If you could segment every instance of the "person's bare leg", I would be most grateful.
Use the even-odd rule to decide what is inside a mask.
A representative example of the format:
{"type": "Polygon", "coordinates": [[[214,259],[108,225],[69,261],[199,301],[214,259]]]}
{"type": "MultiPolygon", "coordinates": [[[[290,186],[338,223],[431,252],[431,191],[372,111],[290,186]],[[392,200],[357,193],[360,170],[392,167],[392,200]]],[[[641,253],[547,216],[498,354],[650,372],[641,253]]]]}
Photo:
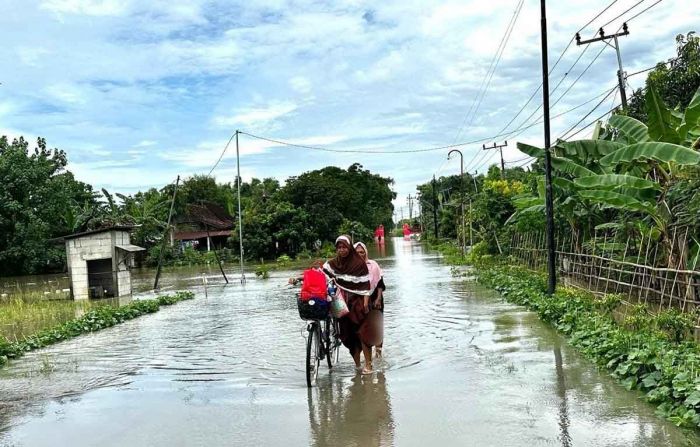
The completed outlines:
{"type": "Polygon", "coordinates": [[[360,351],[359,349],[352,351],[352,356],[355,363],[356,369],[360,369],[361,367],[360,355],[360,351]]]}
{"type": "Polygon", "coordinates": [[[372,362],[372,347],[367,345],[366,346],[363,342],[362,347],[362,351],[364,356],[365,362],[365,366],[363,370],[363,374],[367,374],[371,373],[373,369],[372,362]]]}

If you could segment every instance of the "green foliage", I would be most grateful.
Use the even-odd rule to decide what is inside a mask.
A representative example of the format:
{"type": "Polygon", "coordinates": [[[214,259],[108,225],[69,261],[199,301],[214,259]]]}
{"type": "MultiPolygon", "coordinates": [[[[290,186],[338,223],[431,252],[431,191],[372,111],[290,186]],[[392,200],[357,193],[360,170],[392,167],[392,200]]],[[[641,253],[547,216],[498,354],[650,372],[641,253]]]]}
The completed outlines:
{"type": "Polygon", "coordinates": [[[255,273],[256,277],[263,279],[268,279],[270,275],[269,271],[270,271],[269,267],[267,265],[263,264],[259,264],[256,268],[255,273]]]}
{"type": "Polygon", "coordinates": [[[154,299],[134,301],[127,305],[121,307],[103,306],[93,308],[80,317],[48,329],[43,330],[20,341],[9,342],[5,337],[0,337],[0,366],[9,360],[19,358],[27,352],[87,333],[94,332],[115,325],[142,315],[158,311],[161,306],[171,305],[184,300],[194,299],[193,292],[177,292],[173,295],[167,295],[159,296],[154,299]]]}
{"type": "MultiPolygon", "coordinates": [[[[678,106],[682,109],[686,108],[700,86],[700,39],[692,32],[685,35],[680,35],[676,37],[677,49],[677,55],[667,63],[661,63],[647,76],[646,87],[654,88],[663,102],[674,107],[678,106]]],[[[643,90],[639,89],[632,94],[629,101],[629,106],[626,111],[628,115],[642,122],[647,122],[648,118],[647,112],[648,108],[643,90]]]]}
{"type": "Polygon", "coordinates": [[[65,256],[61,246],[50,243],[49,239],[83,228],[91,219],[91,213],[88,209],[96,204],[96,197],[89,185],[76,181],[71,173],[64,170],[68,159],[63,151],[48,148],[44,139],[38,138],[36,148],[30,149],[28,142],[21,137],[10,143],[4,135],[0,140],[0,263],[2,275],[13,275],[39,273],[47,270],[62,268],[65,256]]]}
{"type": "Polygon", "coordinates": [[[613,312],[619,305],[619,297],[615,296],[598,299],[585,292],[567,288],[560,289],[552,296],[546,296],[546,279],[521,268],[501,265],[478,269],[479,281],[497,289],[508,301],[528,307],[566,336],[583,354],[611,372],[612,376],[628,389],[641,391],[649,402],[657,405],[658,413],[680,426],[700,428],[700,378],[697,374],[700,363],[700,346],[690,339],[690,329],[687,316],[676,311],[662,312],[656,316],[650,315],[645,306],[641,305],[632,309],[628,318],[621,324],[615,321],[613,312]]]}
{"type": "Polygon", "coordinates": [[[284,254],[280,256],[279,256],[276,261],[278,265],[278,266],[283,267],[290,265],[292,260],[290,256],[284,254]]]}

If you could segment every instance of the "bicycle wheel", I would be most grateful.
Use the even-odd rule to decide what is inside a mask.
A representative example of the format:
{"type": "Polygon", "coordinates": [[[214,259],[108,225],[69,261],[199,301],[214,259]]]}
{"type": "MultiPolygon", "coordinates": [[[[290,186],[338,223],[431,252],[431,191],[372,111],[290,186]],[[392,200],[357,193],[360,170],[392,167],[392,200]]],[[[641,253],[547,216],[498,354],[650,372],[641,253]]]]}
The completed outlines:
{"type": "Polygon", "coordinates": [[[327,362],[329,369],[338,364],[341,341],[338,337],[339,333],[337,320],[330,317],[326,319],[325,326],[325,340],[327,362]]]}
{"type": "Polygon", "coordinates": [[[320,364],[321,356],[321,345],[320,323],[314,322],[309,325],[308,334],[306,356],[306,378],[308,387],[312,387],[316,381],[320,364]]]}

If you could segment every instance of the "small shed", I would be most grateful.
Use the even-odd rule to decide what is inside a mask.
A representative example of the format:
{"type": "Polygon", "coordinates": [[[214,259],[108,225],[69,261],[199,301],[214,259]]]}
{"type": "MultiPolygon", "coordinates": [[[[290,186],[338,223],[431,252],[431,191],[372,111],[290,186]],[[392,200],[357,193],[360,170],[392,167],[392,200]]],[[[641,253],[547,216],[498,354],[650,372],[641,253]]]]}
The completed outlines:
{"type": "Polygon", "coordinates": [[[134,227],[126,226],[115,226],[113,227],[73,234],[65,237],[68,270],[71,281],[71,292],[74,300],[86,300],[90,298],[117,297],[131,294],[131,282],[130,269],[133,265],[133,254],[146,249],[130,244],[130,230],[134,227]]]}

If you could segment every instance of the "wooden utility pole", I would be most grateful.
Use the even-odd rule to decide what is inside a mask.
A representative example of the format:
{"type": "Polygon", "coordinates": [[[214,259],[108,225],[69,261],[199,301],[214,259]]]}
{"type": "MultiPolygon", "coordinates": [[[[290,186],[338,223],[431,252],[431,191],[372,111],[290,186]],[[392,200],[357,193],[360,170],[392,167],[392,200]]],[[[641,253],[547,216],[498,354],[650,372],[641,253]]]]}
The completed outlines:
{"type": "Polygon", "coordinates": [[[168,234],[169,234],[176,196],[179,185],[180,176],[178,174],[172,197],[171,202],[168,218],[166,226],[161,243],[161,246],[155,279],[154,284],[154,290],[158,290],[158,285],[161,272],[163,257],[166,245],[168,234]]]}
{"type": "Polygon", "coordinates": [[[501,145],[496,145],[498,144],[494,142],[492,146],[487,147],[486,144],[482,145],[484,151],[485,150],[489,150],[498,149],[500,153],[501,167],[501,178],[503,179],[505,175],[505,167],[503,155],[503,148],[508,146],[508,142],[506,140],[505,143],[501,145]]]}
{"type": "Polygon", "coordinates": [[[627,108],[627,99],[625,89],[625,78],[622,66],[618,37],[630,35],[627,23],[623,23],[623,32],[612,34],[614,35],[605,35],[603,28],[599,28],[599,37],[586,40],[581,40],[581,37],[579,33],[576,34],[576,41],[578,46],[599,41],[603,41],[607,45],[613,46],[617,54],[618,66],[618,70],[617,74],[618,78],[619,90],[621,97],[622,107],[627,108]],[[607,41],[613,39],[614,46],[609,44],[607,41]]]}

